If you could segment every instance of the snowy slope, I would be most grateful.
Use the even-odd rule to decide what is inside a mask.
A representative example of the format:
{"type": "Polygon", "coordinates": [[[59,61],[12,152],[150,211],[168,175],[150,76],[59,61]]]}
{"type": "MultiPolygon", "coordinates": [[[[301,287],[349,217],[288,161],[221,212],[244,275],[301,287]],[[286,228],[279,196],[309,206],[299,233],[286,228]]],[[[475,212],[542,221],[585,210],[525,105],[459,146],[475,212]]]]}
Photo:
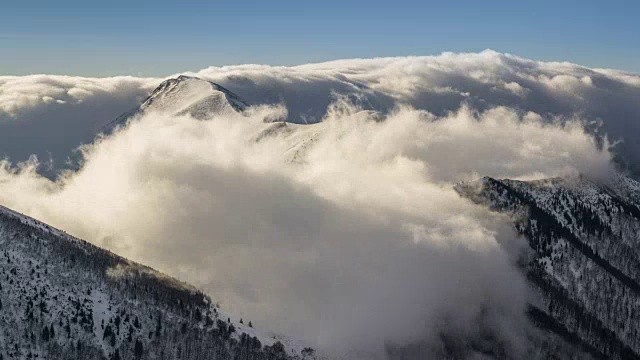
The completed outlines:
{"type": "Polygon", "coordinates": [[[235,359],[313,359],[312,352],[298,344],[269,336],[221,310],[208,296],[194,288],[141,265],[126,260],[38,221],[0,206],[0,359],[134,359],[139,358],[170,359],[235,359]]]}
{"type": "Polygon", "coordinates": [[[579,342],[593,354],[599,358],[632,359],[640,358],[640,247],[640,183],[619,174],[612,174],[608,180],[595,182],[581,176],[525,182],[505,179],[499,180],[487,177],[475,182],[458,184],[455,189],[462,195],[493,210],[510,214],[517,231],[528,239],[533,255],[526,262],[527,278],[539,291],[542,304],[531,305],[529,315],[535,323],[579,342]]]}

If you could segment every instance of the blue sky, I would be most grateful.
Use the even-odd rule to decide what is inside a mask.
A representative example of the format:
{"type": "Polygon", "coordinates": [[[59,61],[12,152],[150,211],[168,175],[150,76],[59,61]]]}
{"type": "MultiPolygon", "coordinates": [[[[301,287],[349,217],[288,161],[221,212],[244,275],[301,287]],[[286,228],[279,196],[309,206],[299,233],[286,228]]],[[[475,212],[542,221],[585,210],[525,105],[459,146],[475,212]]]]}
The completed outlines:
{"type": "Polygon", "coordinates": [[[0,75],[11,75],[41,73],[97,76],[123,74],[149,76],[159,76],[187,70],[197,70],[210,65],[257,63],[290,65],[344,58],[413,55],[432,55],[447,51],[480,51],[488,48],[539,60],[564,60],[589,66],[616,68],[640,73],[640,1],[507,1],[499,0],[405,1],[268,1],[121,1],[66,1],[2,0],[0,15],[0,75]]]}

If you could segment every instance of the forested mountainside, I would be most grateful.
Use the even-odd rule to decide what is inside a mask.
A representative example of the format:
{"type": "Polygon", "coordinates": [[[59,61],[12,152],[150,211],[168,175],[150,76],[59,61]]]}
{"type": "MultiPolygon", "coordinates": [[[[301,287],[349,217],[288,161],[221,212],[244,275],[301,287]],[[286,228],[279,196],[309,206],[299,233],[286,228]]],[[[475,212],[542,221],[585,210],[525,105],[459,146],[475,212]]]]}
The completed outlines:
{"type": "Polygon", "coordinates": [[[533,181],[500,180],[487,177],[475,182],[461,183],[455,187],[459,193],[477,203],[489,206],[492,210],[509,214],[517,231],[528,239],[532,255],[524,261],[528,280],[539,292],[542,303],[529,305],[529,317],[538,326],[560,335],[571,343],[578,344],[596,358],[607,359],[640,359],[640,183],[619,174],[613,174],[608,180],[592,181],[582,176],[533,181]]]}
{"type": "Polygon", "coordinates": [[[314,359],[313,349],[308,348],[296,350],[272,338],[259,334],[250,322],[232,321],[208,296],[197,290],[151,269],[122,258],[33,219],[0,206],[0,359],[271,359],[314,359]]]}

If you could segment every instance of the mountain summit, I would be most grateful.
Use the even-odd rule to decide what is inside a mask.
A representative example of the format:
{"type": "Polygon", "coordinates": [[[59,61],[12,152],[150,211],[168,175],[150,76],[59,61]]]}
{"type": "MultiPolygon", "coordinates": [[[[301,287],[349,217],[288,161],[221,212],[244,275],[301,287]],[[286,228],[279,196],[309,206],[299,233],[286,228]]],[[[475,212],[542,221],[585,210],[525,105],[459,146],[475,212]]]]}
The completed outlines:
{"type": "Polygon", "coordinates": [[[244,111],[249,105],[237,95],[216,83],[196,77],[181,75],[176,78],[172,78],[164,81],[136,108],[123,114],[104,127],[107,132],[120,125],[124,125],[132,116],[145,113],[160,112],[176,115],[189,115],[199,120],[207,120],[216,115],[244,111]]]}
{"type": "Polygon", "coordinates": [[[141,105],[140,109],[145,112],[156,111],[169,111],[178,115],[188,114],[196,118],[203,120],[210,117],[214,114],[222,112],[234,111],[239,112],[244,110],[248,105],[238,96],[232,92],[218,84],[195,77],[180,75],[179,77],[167,80],[161,83],[141,105]]]}

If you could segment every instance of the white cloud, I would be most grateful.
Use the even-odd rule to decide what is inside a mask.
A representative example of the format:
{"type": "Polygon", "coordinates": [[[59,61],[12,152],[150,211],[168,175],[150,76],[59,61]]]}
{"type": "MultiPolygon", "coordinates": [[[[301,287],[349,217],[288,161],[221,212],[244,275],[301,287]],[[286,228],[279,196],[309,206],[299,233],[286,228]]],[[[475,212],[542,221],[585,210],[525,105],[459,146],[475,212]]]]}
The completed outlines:
{"type": "MultiPolygon", "coordinates": [[[[0,76],[0,158],[7,156],[15,161],[25,161],[30,155],[35,154],[42,159],[53,159],[52,164],[57,168],[64,166],[66,160],[81,143],[90,142],[103,126],[121,114],[139,104],[157,84],[158,80],[127,77],[103,78],[89,78],[47,75],[32,75],[20,77],[0,76]]],[[[49,176],[55,175],[55,171],[48,171],[49,176]]]]}
{"type": "Polygon", "coordinates": [[[0,112],[4,114],[4,121],[8,121],[7,117],[16,118],[23,112],[39,106],[45,106],[53,102],[77,104],[90,97],[119,96],[132,96],[142,88],[148,92],[157,85],[157,79],[126,77],[100,78],[90,78],[49,75],[32,75],[28,76],[0,76],[0,112]]]}
{"type": "Polygon", "coordinates": [[[608,167],[608,153],[597,150],[593,140],[577,125],[547,125],[535,114],[521,116],[505,107],[476,114],[467,108],[443,118],[409,108],[399,108],[381,122],[343,102],[331,108],[324,122],[313,125],[291,125],[257,141],[258,135],[279,124],[263,123],[264,118],[283,110],[265,107],[253,111],[251,116],[227,115],[208,121],[149,114],[120,132],[85,149],[86,161],[81,170],[56,182],[37,176],[32,163],[13,170],[6,163],[0,175],[0,202],[209,290],[213,298],[267,328],[301,336],[324,349],[351,351],[367,358],[382,356],[384,343],[405,344],[423,341],[438,349],[440,332],[470,338],[489,328],[512,354],[519,354],[524,323],[523,308],[527,295],[524,281],[512,264],[506,249],[521,245],[504,220],[460,198],[452,189],[453,182],[482,175],[520,177],[557,174],[573,167],[584,171],[608,167]]]}

